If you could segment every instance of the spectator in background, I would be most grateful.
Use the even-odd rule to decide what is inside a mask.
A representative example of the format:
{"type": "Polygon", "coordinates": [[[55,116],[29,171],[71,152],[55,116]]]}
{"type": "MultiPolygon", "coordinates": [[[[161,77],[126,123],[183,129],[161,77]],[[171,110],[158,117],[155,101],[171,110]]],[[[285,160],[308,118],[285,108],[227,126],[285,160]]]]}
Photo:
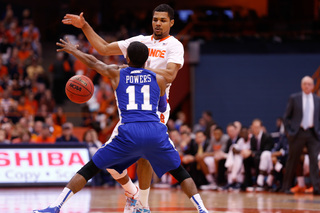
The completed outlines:
{"type": "Polygon", "coordinates": [[[212,113],[209,111],[205,111],[202,113],[202,117],[205,121],[205,134],[207,137],[208,139],[210,136],[210,132],[211,126],[216,125],[215,121],[213,120],[212,113]]]}
{"type": "Polygon", "coordinates": [[[50,130],[52,133],[52,134],[55,138],[59,138],[62,134],[62,127],[58,125],[57,125],[54,123],[51,115],[48,115],[45,119],[45,124],[49,126],[50,130]]]}
{"type": "Polygon", "coordinates": [[[187,149],[192,140],[193,140],[190,132],[184,131],[183,131],[180,133],[181,137],[180,145],[180,149],[182,153],[182,156],[183,154],[187,149]]]}
{"type": "Polygon", "coordinates": [[[236,134],[239,136],[237,137],[241,137],[239,135],[242,128],[242,123],[239,121],[234,121],[233,123],[236,128],[236,134]]]}
{"type": "Polygon", "coordinates": [[[204,118],[202,116],[198,121],[198,123],[194,125],[193,129],[193,133],[197,132],[198,131],[205,131],[206,127],[206,122],[204,118]]]}
{"type": "Polygon", "coordinates": [[[255,189],[251,187],[254,185],[253,181],[253,177],[257,177],[259,173],[259,168],[260,158],[263,151],[271,151],[274,146],[274,142],[271,136],[263,131],[264,130],[261,119],[254,119],[252,122],[251,126],[252,136],[250,142],[250,144],[251,150],[246,150],[242,152],[242,153],[244,160],[245,175],[245,179],[243,187],[248,189],[246,190],[250,191],[255,189]],[[253,169],[254,173],[251,173],[253,169]]]}
{"type": "Polygon", "coordinates": [[[290,96],[284,116],[284,122],[286,131],[288,136],[289,146],[289,151],[283,183],[283,191],[290,193],[290,188],[293,181],[295,171],[304,146],[306,146],[310,162],[310,177],[313,187],[313,194],[320,195],[320,191],[319,187],[320,183],[318,161],[320,133],[320,100],[318,96],[312,93],[314,86],[314,80],[309,76],[304,76],[301,81],[301,86],[302,92],[296,93],[290,96]]]}
{"type": "Polygon", "coordinates": [[[27,97],[25,101],[25,103],[28,107],[25,108],[28,109],[28,113],[34,117],[38,110],[38,107],[39,105],[37,100],[35,100],[35,96],[33,92],[28,92],[26,95],[27,97]]]}
{"type": "Polygon", "coordinates": [[[62,126],[67,121],[66,116],[64,112],[62,107],[58,107],[56,111],[57,112],[55,112],[52,114],[53,120],[56,125],[62,126]]]}
{"type": "Polygon", "coordinates": [[[33,142],[39,144],[54,144],[56,140],[56,139],[53,135],[52,137],[52,132],[50,130],[50,126],[49,126],[46,124],[45,123],[42,127],[42,129],[39,135],[35,137],[32,141],[33,142]]]}
{"type": "Polygon", "coordinates": [[[73,135],[73,124],[71,122],[67,122],[62,125],[62,136],[56,139],[56,143],[65,142],[79,142],[78,138],[73,135]]]}
{"type": "Polygon", "coordinates": [[[203,131],[197,131],[195,135],[195,139],[191,141],[188,147],[184,153],[185,154],[182,158],[182,163],[183,165],[190,174],[194,181],[198,188],[199,186],[207,184],[207,181],[204,175],[201,171],[201,165],[199,162],[198,157],[203,155],[203,154],[207,149],[209,145],[209,141],[203,131]]]}
{"type": "Polygon", "coordinates": [[[228,174],[228,179],[227,177],[228,184],[222,188],[224,189],[222,190],[240,190],[242,184],[244,179],[243,174],[243,162],[242,151],[245,150],[250,150],[250,145],[251,147],[250,141],[249,132],[248,128],[244,127],[242,127],[240,131],[239,136],[240,137],[236,144],[231,145],[229,149],[228,156],[225,163],[225,167],[227,168],[228,174]]]}
{"type": "Polygon", "coordinates": [[[19,132],[19,136],[11,141],[12,144],[30,144],[32,143],[31,138],[31,134],[29,131],[25,130],[21,131],[23,132],[19,132]]]}
{"type": "Polygon", "coordinates": [[[90,156],[93,156],[98,149],[102,146],[102,143],[98,140],[97,136],[97,132],[93,129],[88,129],[88,130],[84,132],[82,141],[87,144],[89,150],[90,156]]]}
{"type": "Polygon", "coordinates": [[[175,127],[175,123],[173,119],[169,118],[167,124],[168,131],[175,130],[176,128],[175,127]]]}
{"type": "Polygon", "coordinates": [[[169,137],[173,143],[176,149],[179,153],[181,156],[182,154],[182,149],[180,147],[181,140],[181,136],[178,130],[174,129],[174,130],[169,131],[169,137]]]}
{"type": "Polygon", "coordinates": [[[227,168],[226,170],[225,164],[227,156],[227,152],[228,153],[231,146],[235,144],[236,144],[239,139],[239,131],[234,123],[235,122],[228,124],[226,128],[226,131],[229,138],[226,145],[224,144],[222,144],[219,155],[215,154],[215,160],[218,161],[217,176],[217,183],[220,185],[225,185],[227,182],[226,174],[227,168]]]}
{"type": "Polygon", "coordinates": [[[28,66],[27,66],[26,70],[28,77],[31,81],[37,81],[40,76],[43,75],[44,75],[44,70],[43,66],[39,64],[39,59],[35,56],[33,56],[31,62],[32,63],[28,66]]]}
{"type": "Polygon", "coordinates": [[[0,129],[0,144],[10,144],[10,140],[7,139],[7,134],[5,130],[4,129],[0,129]]]}
{"type": "Polygon", "coordinates": [[[33,125],[31,133],[32,135],[32,140],[33,140],[38,136],[41,134],[43,128],[44,122],[39,120],[40,121],[35,121],[33,125]]]}
{"type": "Polygon", "coordinates": [[[180,111],[177,113],[177,119],[175,121],[175,127],[178,131],[179,130],[181,125],[183,125],[186,121],[186,116],[184,112],[180,111]]]}
{"type": "Polygon", "coordinates": [[[7,66],[3,64],[3,61],[1,57],[0,58],[0,79],[2,79],[6,76],[8,76],[9,72],[8,71],[8,67],[7,66]]]}
{"type": "Polygon", "coordinates": [[[199,158],[199,163],[200,161],[202,171],[205,176],[207,181],[210,184],[201,186],[200,188],[204,190],[213,190],[217,189],[217,183],[216,178],[219,177],[218,171],[219,161],[222,159],[226,158],[226,154],[222,151],[226,149],[229,136],[225,134],[224,133],[221,127],[213,125],[212,127],[211,125],[211,131],[210,144],[207,149],[205,153],[200,157],[199,158]]]}

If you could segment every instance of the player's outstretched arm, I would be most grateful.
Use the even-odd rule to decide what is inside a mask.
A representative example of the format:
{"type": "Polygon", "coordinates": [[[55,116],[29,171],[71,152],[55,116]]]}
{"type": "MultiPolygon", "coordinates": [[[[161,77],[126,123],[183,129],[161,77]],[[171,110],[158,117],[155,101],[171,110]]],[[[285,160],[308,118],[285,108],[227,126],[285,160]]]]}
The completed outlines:
{"type": "Polygon", "coordinates": [[[75,56],[77,58],[87,66],[92,69],[96,70],[98,73],[111,79],[111,81],[115,79],[119,76],[119,66],[117,65],[108,65],[102,62],[93,56],[94,55],[87,54],[77,49],[79,45],[72,45],[68,38],[66,38],[66,41],[60,38],[60,42],[57,42],[56,45],[62,47],[61,49],[57,49],[58,53],[64,51],[75,56]]]}
{"type": "Polygon", "coordinates": [[[62,21],[63,24],[72,25],[78,28],[81,28],[86,37],[89,41],[92,46],[97,50],[99,54],[104,55],[122,55],[122,53],[117,43],[117,42],[108,43],[96,33],[84,18],[83,13],[81,11],[80,15],[68,14],[65,15],[62,21]]]}

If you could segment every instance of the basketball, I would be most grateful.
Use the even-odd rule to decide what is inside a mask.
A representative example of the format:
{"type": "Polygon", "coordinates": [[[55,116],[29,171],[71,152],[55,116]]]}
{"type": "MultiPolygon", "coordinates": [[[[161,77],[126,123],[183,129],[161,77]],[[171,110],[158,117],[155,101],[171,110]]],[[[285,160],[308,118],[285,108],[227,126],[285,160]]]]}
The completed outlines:
{"type": "Polygon", "coordinates": [[[79,104],[81,104],[87,102],[92,96],[94,91],[94,87],[92,81],[87,77],[83,75],[76,75],[72,77],[71,77],[66,84],[65,89],[66,94],[69,99],[73,102],[79,104]]]}

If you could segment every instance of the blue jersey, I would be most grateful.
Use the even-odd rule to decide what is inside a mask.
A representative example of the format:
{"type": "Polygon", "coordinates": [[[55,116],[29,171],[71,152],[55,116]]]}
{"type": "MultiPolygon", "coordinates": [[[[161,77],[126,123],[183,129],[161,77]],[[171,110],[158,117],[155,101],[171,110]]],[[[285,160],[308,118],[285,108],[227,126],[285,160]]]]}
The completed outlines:
{"type": "Polygon", "coordinates": [[[160,89],[158,85],[155,73],[147,69],[139,68],[128,67],[120,70],[120,75],[119,84],[115,92],[120,118],[121,123],[142,122],[148,121],[152,121],[159,122],[160,120],[157,114],[158,105],[160,96],[160,89]]]}

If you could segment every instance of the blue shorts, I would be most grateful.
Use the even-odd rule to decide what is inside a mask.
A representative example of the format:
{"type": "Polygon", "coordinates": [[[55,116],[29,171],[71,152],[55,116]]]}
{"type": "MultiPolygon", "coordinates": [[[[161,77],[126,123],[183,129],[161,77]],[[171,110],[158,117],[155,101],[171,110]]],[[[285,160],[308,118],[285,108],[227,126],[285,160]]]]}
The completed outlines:
{"type": "Polygon", "coordinates": [[[134,123],[121,124],[118,128],[118,134],[111,140],[100,148],[95,154],[92,159],[96,166],[101,169],[114,169],[118,172],[121,173],[127,168],[141,158],[147,159],[150,163],[158,177],[160,177],[165,173],[171,170],[178,168],[181,163],[179,154],[174,147],[173,143],[169,138],[167,132],[167,127],[161,123],[155,122],[138,122],[134,123]]]}

